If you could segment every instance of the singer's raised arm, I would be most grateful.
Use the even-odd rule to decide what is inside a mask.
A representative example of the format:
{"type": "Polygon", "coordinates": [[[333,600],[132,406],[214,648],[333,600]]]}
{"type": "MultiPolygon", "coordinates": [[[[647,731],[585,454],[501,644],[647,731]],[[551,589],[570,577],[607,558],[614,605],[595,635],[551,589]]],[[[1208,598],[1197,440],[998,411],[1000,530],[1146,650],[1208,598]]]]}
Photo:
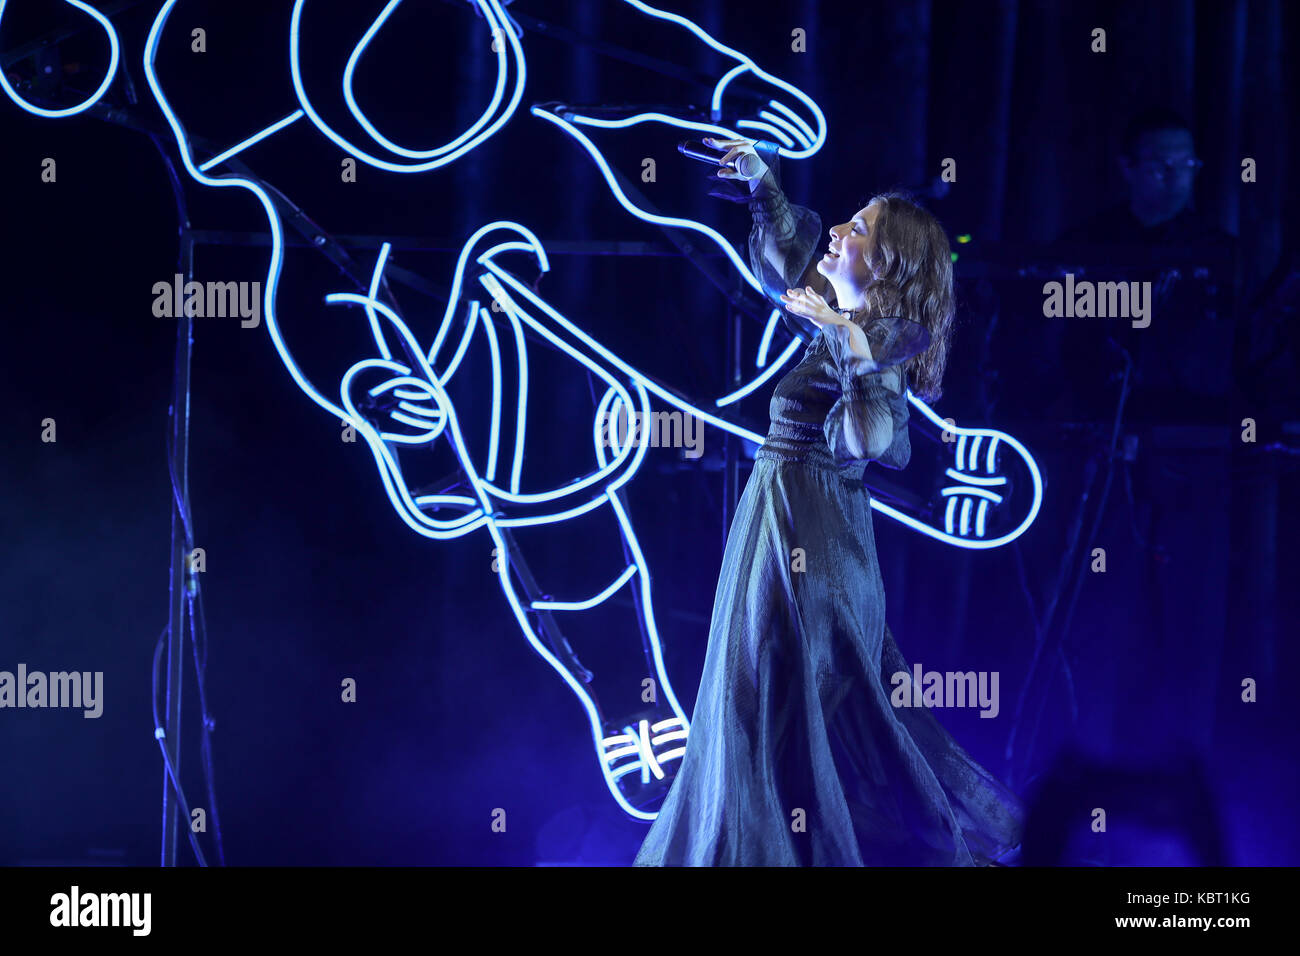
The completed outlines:
{"type": "Polygon", "coordinates": [[[751,267],[762,284],[767,297],[779,307],[781,294],[788,289],[810,286],[835,307],[834,290],[824,276],[816,270],[817,252],[824,237],[820,217],[812,210],[789,203],[780,186],[779,163],[774,157],[763,177],[751,182],[750,210],[753,217],[753,224],[749,238],[749,257],[751,267]]]}

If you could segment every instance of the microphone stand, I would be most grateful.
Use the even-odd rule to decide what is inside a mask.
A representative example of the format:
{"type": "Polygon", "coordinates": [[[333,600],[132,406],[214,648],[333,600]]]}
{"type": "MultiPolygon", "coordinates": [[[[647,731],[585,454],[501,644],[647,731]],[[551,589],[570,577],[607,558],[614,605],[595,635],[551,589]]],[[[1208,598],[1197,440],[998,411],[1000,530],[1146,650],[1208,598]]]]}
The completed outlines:
{"type": "MultiPolygon", "coordinates": [[[[1064,668],[1068,688],[1071,723],[1077,722],[1078,712],[1068,660],[1065,655],[1065,645],[1088,560],[1076,561],[1081,529],[1097,471],[1097,454],[1093,453],[1086,464],[1083,488],[1070,530],[1066,549],[1042,620],[1036,623],[1035,652],[1018,700],[1004,757],[1013,763],[1011,777],[1014,785],[1028,783],[1029,762],[1047,701],[1050,682],[1054,677],[1056,660],[1064,668]],[[1068,587],[1070,592],[1063,623],[1057,633],[1052,634],[1052,626],[1061,595],[1068,587]],[[1022,728],[1025,732],[1019,761],[1014,758],[1022,728]],[[1025,715],[1032,708],[1033,716],[1027,723],[1025,715]]],[[[1129,393],[1133,362],[1130,354],[1109,336],[1108,343],[1125,360],[1106,461],[1106,470],[1098,504],[1088,531],[1087,541],[1093,541],[1105,511],[1117,456],[1116,452],[1124,407],[1129,393]]]]}

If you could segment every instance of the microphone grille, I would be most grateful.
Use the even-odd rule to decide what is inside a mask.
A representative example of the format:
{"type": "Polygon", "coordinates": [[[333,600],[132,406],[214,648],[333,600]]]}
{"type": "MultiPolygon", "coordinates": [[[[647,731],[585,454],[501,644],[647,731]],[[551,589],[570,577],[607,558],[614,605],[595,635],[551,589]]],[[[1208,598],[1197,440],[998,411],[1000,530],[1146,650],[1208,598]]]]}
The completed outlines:
{"type": "Polygon", "coordinates": [[[737,173],[746,180],[757,178],[761,173],[765,164],[755,153],[743,153],[735,160],[735,168],[737,173]]]}

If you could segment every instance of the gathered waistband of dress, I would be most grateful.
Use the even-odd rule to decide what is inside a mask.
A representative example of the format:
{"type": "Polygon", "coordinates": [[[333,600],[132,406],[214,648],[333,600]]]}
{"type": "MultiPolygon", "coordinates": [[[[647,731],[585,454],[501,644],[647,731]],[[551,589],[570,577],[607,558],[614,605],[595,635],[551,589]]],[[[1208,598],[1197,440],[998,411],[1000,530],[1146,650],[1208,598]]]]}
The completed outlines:
{"type": "Polygon", "coordinates": [[[811,469],[830,472],[848,481],[859,482],[862,478],[866,466],[866,462],[855,462],[842,466],[836,464],[828,446],[813,443],[785,441],[769,437],[755,453],[755,460],[769,460],[800,464],[811,469]]]}

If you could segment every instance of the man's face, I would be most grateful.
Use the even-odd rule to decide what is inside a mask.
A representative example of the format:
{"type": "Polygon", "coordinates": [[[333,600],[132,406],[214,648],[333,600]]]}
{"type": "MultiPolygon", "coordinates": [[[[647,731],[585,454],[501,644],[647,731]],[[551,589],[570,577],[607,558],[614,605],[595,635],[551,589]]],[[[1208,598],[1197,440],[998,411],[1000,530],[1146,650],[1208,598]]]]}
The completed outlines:
{"type": "Polygon", "coordinates": [[[1122,169],[1129,187],[1131,205],[1143,218],[1162,222],[1179,214],[1191,200],[1195,171],[1188,163],[1196,158],[1191,132],[1185,129],[1167,129],[1144,133],[1137,142],[1134,156],[1123,158],[1122,169]]]}

